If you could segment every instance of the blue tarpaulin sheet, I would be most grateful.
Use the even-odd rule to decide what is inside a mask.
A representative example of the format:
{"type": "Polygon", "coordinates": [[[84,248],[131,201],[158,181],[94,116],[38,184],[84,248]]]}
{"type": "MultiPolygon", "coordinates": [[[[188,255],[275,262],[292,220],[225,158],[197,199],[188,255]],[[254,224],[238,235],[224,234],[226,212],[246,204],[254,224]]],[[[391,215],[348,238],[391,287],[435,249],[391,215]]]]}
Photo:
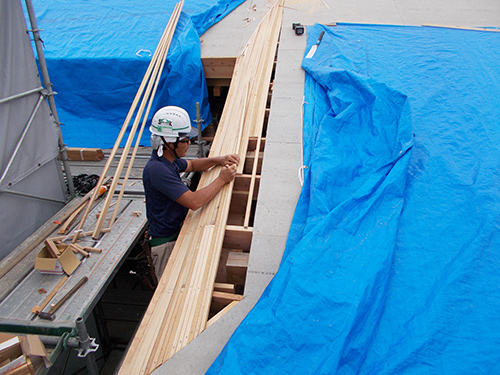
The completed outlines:
{"type": "MultiPolygon", "coordinates": [[[[81,0],[71,1],[61,0],[47,1],[35,0],[34,6],[45,47],[44,51],[51,81],[57,94],[56,103],[65,143],[72,147],[112,147],[123,124],[154,52],[176,4],[174,0],[129,1],[105,0],[93,1],[81,0]]],[[[196,119],[196,102],[200,103],[204,127],[212,120],[208,99],[208,94],[200,56],[200,35],[230,12],[245,0],[198,0],[185,3],[169,51],[168,57],[149,117],[151,118],[156,110],[166,105],[177,105],[186,109],[192,119],[196,119]]],[[[149,146],[150,132],[146,130],[140,144],[149,146]]]]}
{"type": "Polygon", "coordinates": [[[304,159],[307,170],[280,268],[259,301],[235,332],[207,373],[216,374],[500,374],[500,64],[500,33],[442,28],[340,24],[336,27],[315,26],[308,28],[308,50],[324,29],[325,35],[314,57],[302,60],[305,71],[304,159]]]}

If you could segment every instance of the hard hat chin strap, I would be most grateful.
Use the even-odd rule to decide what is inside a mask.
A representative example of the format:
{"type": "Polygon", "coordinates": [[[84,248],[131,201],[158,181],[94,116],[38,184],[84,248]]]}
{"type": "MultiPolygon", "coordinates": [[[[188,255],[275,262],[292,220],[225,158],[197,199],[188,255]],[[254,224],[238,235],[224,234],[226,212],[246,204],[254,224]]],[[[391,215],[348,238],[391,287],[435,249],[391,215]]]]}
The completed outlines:
{"type": "Polygon", "coordinates": [[[176,152],[176,150],[178,146],[178,137],[174,144],[174,148],[171,148],[165,140],[163,136],[160,136],[161,139],[165,147],[172,151],[174,154],[176,158],[180,158],[179,157],[176,152]]]}

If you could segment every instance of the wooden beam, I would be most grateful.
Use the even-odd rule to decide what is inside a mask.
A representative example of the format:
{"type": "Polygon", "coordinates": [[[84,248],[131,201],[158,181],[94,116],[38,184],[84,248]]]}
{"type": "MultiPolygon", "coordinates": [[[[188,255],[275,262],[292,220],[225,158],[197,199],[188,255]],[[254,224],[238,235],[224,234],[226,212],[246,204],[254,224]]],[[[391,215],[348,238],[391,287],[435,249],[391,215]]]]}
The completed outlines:
{"type": "MultiPolygon", "coordinates": [[[[250,182],[252,178],[250,175],[237,175],[235,179],[235,185],[234,183],[233,193],[235,192],[244,193],[248,194],[250,185],[250,182]]],[[[259,189],[260,181],[260,177],[258,174],[255,179],[256,189],[257,190],[259,189]]],[[[256,199],[256,195],[254,195],[254,199],[256,199]]]]}
{"type": "Polygon", "coordinates": [[[227,78],[207,78],[206,81],[208,87],[229,87],[231,83],[231,79],[227,78]]]}
{"type": "Polygon", "coordinates": [[[206,79],[231,79],[233,75],[235,65],[237,57],[203,57],[201,58],[204,71],[206,79]]]}
{"type": "Polygon", "coordinates": [[[218,320],[236,305],[239,301],[233,301],[230,303],[220,311],[207,322],[207,328],[213,324],[218,320]]]}
{"type": "MultiPolygon", "coordinates": [[[[256,147],[257,147],[258,137],[250,137],[249,140],[248,147],[248,151],[255,151],[256,147]]],[[[260,146],[260,151],[264,151],[266,142],[266,138],[262,137],[261,139],[260,146]]],[[[266,108],[266,112],[267,114],[267,110],[266,108]]]]}
{"type": "Polygon", "coordinates": [[[426,24],[422,24],[423,27],[445,28],[454,29],[464,30],[479,31],[498,32],[500,32],[500,30],[498,29],[487,28],[477,27],[468,27],[454,26],[446,25],[426,24]]]}
{"type": "Polygon", "coordinates": [[[214,282],[214,291],[216,291],[228,293],[235,293],[235,286],[234,284],[226,283],[220,283],[216,282],[215,284],[214,282]]]}
{"type": "Polygon", "coordinates": [[[236,249],[246,251],[250,251],[250,249],[253,232],[252,228],[245,228],[242,226],[237,226],[227,225],[224,238],[223,247],[229,249],[236,249]]]}
{"type": "Polygon", "coordinates": [[[227,282],[232,283],[238,285],[244,285],[246,277],[248,267],[249,257],[249,253],[241,252],[230,252],[226,264],[226,276],[227,282]]]}
{"type": "Polygon", "coordinates": [[[104,159],[104,154],[101,148],[67,148],[66,151],[68,159],[76,161],[99,161],[104,159]]]}
{"type": "Polygon", "coordinates": [[[214,291],[212,296],[213,300],[221,303],[225,303],[228,304],[234,301],[240,301],[243,299],[243,295],[236,294],[232,293],[228,293],[216,291],[214,291]]]}
{"type": "Polygon", "coordinates": [[[255,165],[256,152],[254,151],[248,151],[247,154],[245,161],[245,167],[244,165],[243,173],[248,174],[253,176],[254,164],[256,168],[255,173],[256,174],[261,174],[264,152],[262,151],[257,154],[257,158],[258,158],[257,162],[255,165]]]}

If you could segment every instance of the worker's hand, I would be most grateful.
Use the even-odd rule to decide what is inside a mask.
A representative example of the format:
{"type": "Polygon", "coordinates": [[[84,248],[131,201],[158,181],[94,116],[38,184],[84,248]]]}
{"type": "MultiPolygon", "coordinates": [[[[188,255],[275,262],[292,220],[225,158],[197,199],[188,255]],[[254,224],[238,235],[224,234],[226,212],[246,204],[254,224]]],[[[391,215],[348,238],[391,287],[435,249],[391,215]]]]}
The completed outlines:
{"type": "Polygon", "coordinates": [[[229,166],[223,167],[219,175],[219,176],[224,182],[226,184],[232,181],[236,175],[237,169],[235,164],[229,166]]]}
{"type": "Polygon", "coordinates": [[[227,154],[229,155],[222,156],[222,160],[220,164],[223,166],[229,166],[234,165],[238,166],[240,161],[240,158],[238,154],[227,154]]]}

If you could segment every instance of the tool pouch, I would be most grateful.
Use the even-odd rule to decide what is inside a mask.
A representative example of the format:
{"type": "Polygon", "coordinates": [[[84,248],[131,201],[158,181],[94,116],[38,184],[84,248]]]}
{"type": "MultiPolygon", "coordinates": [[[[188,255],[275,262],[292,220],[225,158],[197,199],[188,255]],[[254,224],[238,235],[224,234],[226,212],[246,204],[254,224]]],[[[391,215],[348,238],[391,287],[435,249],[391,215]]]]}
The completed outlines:
{"type": "Polygon", "coordinates": [[[151,253],[151,248],[149,242],[149,234],[147,229],[144,234],[144,236],[140,244],[145,255],[147,260],[149,272],[147,277],[153,289],[158,285],[158,281],[156,276],[151,253]]]}

